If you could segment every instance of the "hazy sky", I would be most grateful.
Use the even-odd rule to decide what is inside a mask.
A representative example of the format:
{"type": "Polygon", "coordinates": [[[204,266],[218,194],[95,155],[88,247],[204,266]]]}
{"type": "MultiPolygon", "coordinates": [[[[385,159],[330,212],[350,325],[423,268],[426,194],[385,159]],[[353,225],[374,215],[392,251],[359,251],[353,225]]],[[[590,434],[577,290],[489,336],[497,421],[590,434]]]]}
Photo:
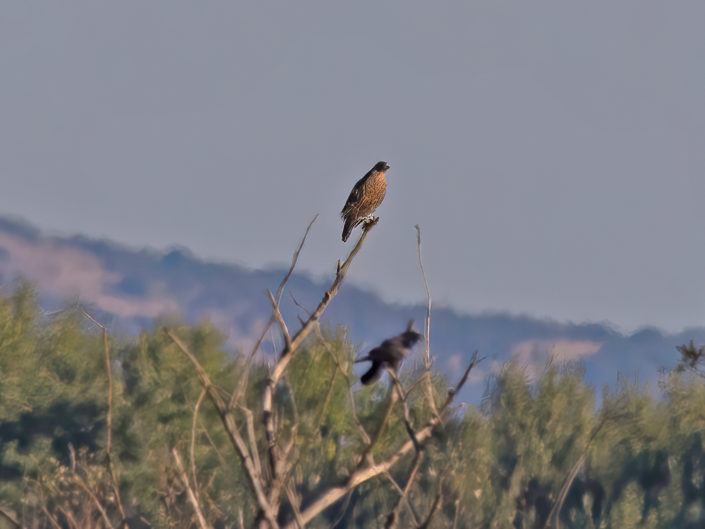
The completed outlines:
{"type": "Polygon", "coordinates": [[[90,2],[6,2],[0,21],[0,213],[20,216],[51,232],[107,237],[136,246],[186,245],[201,257],[258,266],[286,263],[309,219],[320,212],[300,267],[317,275],[330,272],[353,243],[341,244],[339,212],[354,182],[379,159],[390,162],[387,198],[378,211],[381,219],[351,271],[350,280],[376,288],[387,300],[420,301],[424,296],[415,258],[415,223],[422,225],[427,271],[435,301],[468,311],[505,310],[566,320],[608,320],[628,330],[649,323],[673,330],[705,323],[705,3],[700,0],[543,1],[405,2],[199,2],[170,0],[90,2]]]}

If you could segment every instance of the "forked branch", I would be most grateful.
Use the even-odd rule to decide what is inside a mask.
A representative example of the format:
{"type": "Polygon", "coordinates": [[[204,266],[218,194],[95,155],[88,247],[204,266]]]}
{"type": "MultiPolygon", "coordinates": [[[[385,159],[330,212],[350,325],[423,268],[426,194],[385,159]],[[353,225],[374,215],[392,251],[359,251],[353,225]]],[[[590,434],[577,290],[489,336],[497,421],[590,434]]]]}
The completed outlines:
{"type": "MultiPolygon", "coordinates": [[[[392,468],[398,461],[415,448],[415,444],[411,439],[402,444],[391,456],[379,463],[371,463],[362,468],[358,467],[347,476],[340,485],[331,487],[321,493],[301,511],[301,518],[305,524],[360,484],[381,474],[392,468]]],[[[431,417],[423,427],[416,432],[417,443],[422,443],[431,436],[435,427],[440,424],[441,416],[450,409],[455,397],[465,384],[471,371],[479,361],[477,351],[475,351],[469,365],[457,384],[449,390],[446,398],[437,415],[431,417]]],[[[290,522],[282,529],[296,529],[295,522],[290,522]]]]}
{"type": "Polygon", "coordinates": [[[269,478],[267,486],[269,502],[276,505],[283,484],[280,478],[280,470],[285,466],[277,447],[273,410],[273,398],[278,384],[289,364],[294,354],[310,332],[314,329],[327,306],[337,293],[353,260],[361,248],[370,230],[378,222],[376,220],[366,224],[363,228],[363,233],[345,261],[336,267],[336,275],[331,285],[314,311],[309,315],[300,328],[293,336],[289,336],[289,332],[278,309],[278,301],[296,260],[292,263],[292,267],[280,286],[276,297],[269,295],[273,305],[273,317],[280,325],[285,343],[276,363],[270,374],[263,392],[262,403],[262,421],[268,448],[269,478]]]}
{"type": "Polygon", "coordinates": [[[228,436],[245,469],[245,472],[261,512],[269,523],[272,529],[278,529],[275,513],[264,491],[262,475],[258,472],[254,459],[236,424],[234,415],[228,404],[224,401],[218,388],[212,384],[210,378],[197,359],[179,337],[174,334],[170,329],[164,329],[166,334],[193,365],[203,388],[207,390],[209,398],[216,409],[228,436]]]}

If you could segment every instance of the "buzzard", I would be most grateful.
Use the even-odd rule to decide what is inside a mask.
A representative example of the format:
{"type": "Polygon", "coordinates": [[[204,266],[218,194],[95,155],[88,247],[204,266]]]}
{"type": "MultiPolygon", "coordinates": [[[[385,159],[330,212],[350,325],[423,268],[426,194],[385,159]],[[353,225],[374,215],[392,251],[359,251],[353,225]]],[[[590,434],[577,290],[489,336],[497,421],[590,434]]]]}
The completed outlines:
{"type": "Polygon", "coordinates": [[[404,332],[392,338],[385,340],[377,347],[373,349],[364,357],[355,362],[372,361],[372,364],[368,371],[362,375],[361,381],[364,386],[377,380],[382,375],[384,368],[390,368],[396,371],[404,358],[410,353],[410,349],[421,339],[422,335],[413,330],[413,320],[410,320],[404,332]]]}
{"type": "Polygon", "coordinates": [[[382,202],[385,196],[387,185],[385,175],[390,166],[385,161],[380,161],[366,174],[356,183],[349,196],[341,212],[341,216],[344,220],[344,227],[342,235],[342,241],[347,241],[353,228],[363,222],[372,220],[372,214],[382,202]]]}

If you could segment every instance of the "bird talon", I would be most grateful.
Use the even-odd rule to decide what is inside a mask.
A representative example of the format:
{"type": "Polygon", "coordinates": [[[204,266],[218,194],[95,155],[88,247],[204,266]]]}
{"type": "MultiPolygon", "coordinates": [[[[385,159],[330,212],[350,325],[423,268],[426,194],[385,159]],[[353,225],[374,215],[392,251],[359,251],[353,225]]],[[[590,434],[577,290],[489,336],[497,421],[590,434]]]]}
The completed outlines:
{"type": "Polygon", "coordinates": [[[376,217],[370,216],[363,220],[363,229],[366,230],[370,229],[372,227],[378,223],[380,217],[376,217]]]}

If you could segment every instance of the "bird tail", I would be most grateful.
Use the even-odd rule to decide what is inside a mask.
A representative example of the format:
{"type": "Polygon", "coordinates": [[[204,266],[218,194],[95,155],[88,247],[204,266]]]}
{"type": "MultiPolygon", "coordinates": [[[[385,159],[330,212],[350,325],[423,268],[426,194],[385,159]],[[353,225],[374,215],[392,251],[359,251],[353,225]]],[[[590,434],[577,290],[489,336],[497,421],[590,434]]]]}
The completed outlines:
{"type": "Polygon", "coordinates": [[[382,372],[382,363],[373,361],[372,365],[367,372],[362,375],[360,380],[363,385],[367,385],[377,380],[381,376],[382,372]]]}
{"type": "Polygon", "coordinates": [[[344,227],[342,235],[342,241],[345,242],[347,241],[355,225],[353,218],[349,217],[345,219],[344,227]]]}

